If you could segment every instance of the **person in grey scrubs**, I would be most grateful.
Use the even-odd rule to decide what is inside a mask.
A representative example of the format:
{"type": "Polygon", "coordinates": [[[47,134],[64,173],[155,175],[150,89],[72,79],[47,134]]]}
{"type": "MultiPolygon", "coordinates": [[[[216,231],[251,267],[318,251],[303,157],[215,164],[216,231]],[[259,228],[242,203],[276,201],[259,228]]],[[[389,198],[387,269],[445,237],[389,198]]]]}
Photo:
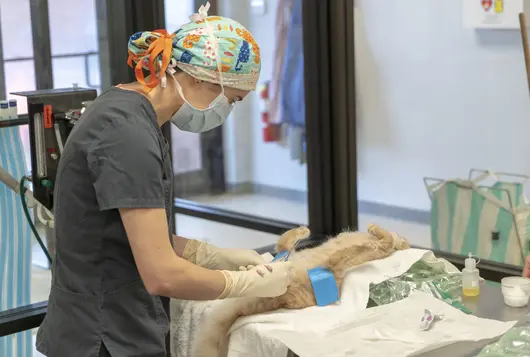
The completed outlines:
{"type": "Polygon", "coordinates": [[[172,169],[168,145],[159,128],[169,120],[183,131],[203,132],[222,124],[228,117],[235,103],[244,99],[256,86],[260,70],[260,53],[252,35],[237,22],[222,17],[208,17],[202,7],[199,15],[194,15],[191,22],[172,34],[162,31],[133,34],[129,43],[130,65],[135,67],[138,82],[121,85],[108,89],[98,97],[79,120],[67,141],[59,165],[55,194],[55,230],[57,246],[52,269],[52,284],[47,314],[37,334],[37,350],[49,357],[165,357],[169,325],[167,297],[192,300],[210,300],[237,297],[275,297],[285,293],[290,282],[290,264],[286,262],[266,264],[255,251],[222,248],[172,235],[172,169]]]}

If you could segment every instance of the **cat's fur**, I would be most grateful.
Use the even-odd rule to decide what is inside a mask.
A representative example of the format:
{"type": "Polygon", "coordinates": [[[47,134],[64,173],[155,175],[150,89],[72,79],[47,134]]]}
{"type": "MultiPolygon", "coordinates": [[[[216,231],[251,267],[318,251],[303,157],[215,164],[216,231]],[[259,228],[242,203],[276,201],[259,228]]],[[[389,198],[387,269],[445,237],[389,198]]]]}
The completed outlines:
{"type": "MultiPolygon", "coordinates": [[[[325,267],[332,271],[340,291],[345,274],[349,268],[371,261],[388,257],[396,250],[402,250],[410,247],[407,241],[375,225],[369,225],[368,233],[360,232],[345,232],[317,247],[294,253],[289,259],[293,266],[292,282],[285,294],[275,298],[252,298],[234,299],[223,302],[222,308],[215,309],[211,315],[203,321],[200,334],[195,342],[194,357],[218,357],[228,332],[233,323],[240,317],[273,311],[283,308],[290,309],[300,309],[317,305],[307,271],[316,267],[325,267]]],[[[286,232],[281,237],[276,247],[277,252],[289,250],[298,239],[306,239],[310,233],[306,226],[286,232]]]]}

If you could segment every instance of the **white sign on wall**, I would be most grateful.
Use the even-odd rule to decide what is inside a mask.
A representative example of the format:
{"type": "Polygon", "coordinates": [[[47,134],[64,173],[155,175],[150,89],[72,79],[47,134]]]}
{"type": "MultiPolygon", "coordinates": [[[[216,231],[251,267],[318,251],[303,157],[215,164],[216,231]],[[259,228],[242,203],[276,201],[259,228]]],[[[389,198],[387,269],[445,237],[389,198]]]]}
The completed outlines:
{"type": "Polygon", "coordinates": [[[524,8],[524,0],[462,0],[464,25],[467,27],[479,29],[519,29],[519,13],[523,12],[524,8]]]}

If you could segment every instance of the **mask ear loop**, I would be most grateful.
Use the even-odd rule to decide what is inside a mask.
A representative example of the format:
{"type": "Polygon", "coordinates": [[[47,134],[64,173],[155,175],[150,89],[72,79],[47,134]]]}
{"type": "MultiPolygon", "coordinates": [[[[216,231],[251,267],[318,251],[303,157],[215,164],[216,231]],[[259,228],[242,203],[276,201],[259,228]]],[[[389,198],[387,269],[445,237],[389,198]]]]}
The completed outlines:
{"type": "MultiPolygon", "coordinates": [[[[172,76],[176,73],[175,66],[176,68],[176,61],[173,57],[172,59],[171,57],[170,62],[165,72],[160,74],[161,78],[161,86],[162,88],[166,88],[167,86],[167,78],[166,73],[172,76]]],[[[161,66],[162,62],[163,61],[159,61],[159,65],[161,66]]]]}

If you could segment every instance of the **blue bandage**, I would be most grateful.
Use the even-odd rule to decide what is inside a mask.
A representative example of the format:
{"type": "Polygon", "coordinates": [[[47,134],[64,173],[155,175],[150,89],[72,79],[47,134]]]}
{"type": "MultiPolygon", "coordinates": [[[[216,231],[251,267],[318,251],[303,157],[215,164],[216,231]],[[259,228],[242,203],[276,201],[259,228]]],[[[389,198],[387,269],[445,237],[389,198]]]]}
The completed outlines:
{"type": "Polygon", "coordinates": [[[279,260],[283,259],[285,257],[289,254],[289,251],[283,251],[278,253],[277,253],[273,260],[273,262],[279,260]]]}
{"type": "Polygon", "coordinates": [[[316,301],[318,306],[326,306],[334,303],[339,301],[339,294],[337,284],[332,272],[328,269],[318,267],[313,269],[308,270],[308,274],[313,288],[316,301]]]}

